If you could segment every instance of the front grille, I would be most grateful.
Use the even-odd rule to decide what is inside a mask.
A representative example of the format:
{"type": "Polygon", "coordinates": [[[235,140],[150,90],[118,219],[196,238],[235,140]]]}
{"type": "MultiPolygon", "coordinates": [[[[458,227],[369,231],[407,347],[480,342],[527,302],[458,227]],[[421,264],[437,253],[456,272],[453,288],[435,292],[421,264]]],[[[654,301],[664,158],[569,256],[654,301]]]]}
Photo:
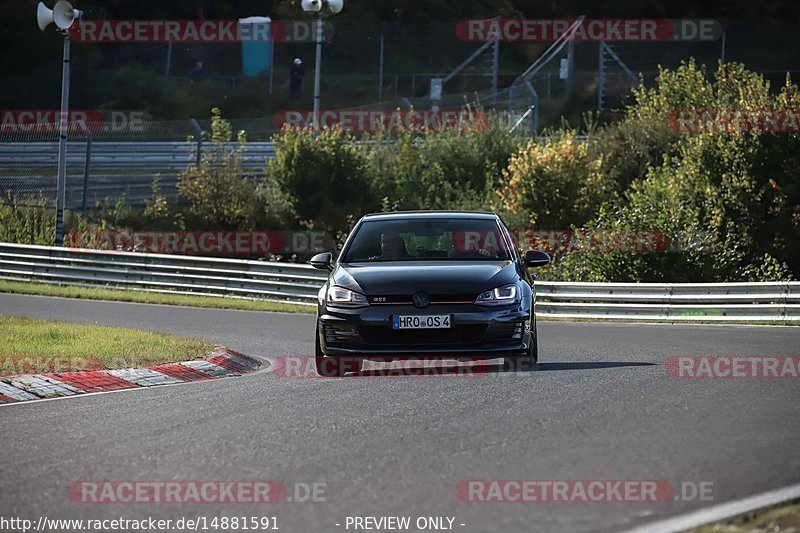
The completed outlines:
{"type": "Polygon", "coordinates": [[[523,323],[521,322],[494,323],[488,330],[484,339],[484,342],[489,343],[519,343],[522,339],[523,327],[523,323]]]}
{"type": "Polygon", "coordinates": [[[447,329],[394,330],[387,326],[363,326],[357,329],[365,343],[377,345],[428,345],[451,344],[471,344],[480,342],[486,331],[486,325],[460,325],[447,329]]]}
{"type": "MultiPolygon", "coordinates": [[[[368,295],[369,303],[380,305],[382,304],[387,305],[393,304],[398,305],[404,305],[402,304],[412,305],[414,294],[405,294],[401,295],[368,295]]],[[[431,304],[456,303],[473,303],[477,297],[477,294],[430,294],[431,304]]]]}

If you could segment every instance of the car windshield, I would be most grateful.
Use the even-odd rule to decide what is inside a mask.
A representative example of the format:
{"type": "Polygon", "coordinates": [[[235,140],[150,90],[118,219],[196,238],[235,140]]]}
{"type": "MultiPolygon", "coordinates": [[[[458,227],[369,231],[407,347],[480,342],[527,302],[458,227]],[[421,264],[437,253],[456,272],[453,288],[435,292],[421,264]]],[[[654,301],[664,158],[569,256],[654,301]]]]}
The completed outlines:
{"type": "Polygon", "coordinates": [[[494,219],[437,218],[416,218],[412,219],[368,220],[359,225],[342,259],[345,263],[360,262],[436,260],[493,261],[509,260],[512,256],[494,219]]]}

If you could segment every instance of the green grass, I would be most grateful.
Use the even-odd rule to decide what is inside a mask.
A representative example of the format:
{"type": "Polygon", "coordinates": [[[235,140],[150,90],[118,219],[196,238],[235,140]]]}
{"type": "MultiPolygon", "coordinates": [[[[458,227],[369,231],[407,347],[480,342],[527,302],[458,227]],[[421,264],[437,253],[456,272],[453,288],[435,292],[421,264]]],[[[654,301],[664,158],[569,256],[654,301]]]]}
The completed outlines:
{"type": "Polygon", "coordinates": [[[311,313],[316,311],[316,307],[288,303],[237,298],[205,296],[199,296],[184,294],[169,294],[132,290],[53,285],[36,283],[0,280],[0,292],[85,299],[186,306],[206,308],[280,312],[311,313]]]}
{"type": "Polygon", "coordinates": [[[170,362],[189,360],[207,355],[213,348],[214,344],[204,340],[116,327],[76,324],[7,316],[0,316],[0,376],[22,373],[57,372],[138,367],[170,362]]]}
{"type": "Polygon", "coordinates": [[[726,523],[718,523],[691,530],[694,533],[786,533],[800,531],[800,503],[794,502],[789,504],[765,509],[739,519],[726,523]]]}

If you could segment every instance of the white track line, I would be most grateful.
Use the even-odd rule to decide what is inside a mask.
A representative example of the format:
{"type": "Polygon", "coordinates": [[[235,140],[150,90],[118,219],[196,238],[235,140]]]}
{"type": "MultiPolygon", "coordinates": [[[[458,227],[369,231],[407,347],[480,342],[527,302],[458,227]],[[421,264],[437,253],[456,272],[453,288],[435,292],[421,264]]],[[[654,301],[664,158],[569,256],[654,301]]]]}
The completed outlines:
{"type": "Polygon", "coordinates": [[[626,533],[651,533],[678,532],[729,519],[763,508],[772,506],[795,499],[800,498],[800,483],[730,502],[703,509],[661,521],[648,524],[628,530],[626,533]]]}

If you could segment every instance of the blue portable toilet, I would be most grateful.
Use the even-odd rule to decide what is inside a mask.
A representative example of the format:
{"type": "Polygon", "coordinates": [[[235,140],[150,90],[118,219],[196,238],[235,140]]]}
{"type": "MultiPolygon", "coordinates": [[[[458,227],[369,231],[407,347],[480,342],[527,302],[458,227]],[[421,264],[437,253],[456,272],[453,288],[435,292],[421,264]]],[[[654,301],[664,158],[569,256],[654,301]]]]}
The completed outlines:
{"type": "Polygon", "coordinates": [[[242,70],[244,75],[251,77],[271,72],[273,60],[273,47],[271,18],[258,16],[239,19],[240,33],[243,37],[241,42],[242,52],[242,70]],[[249,24],[249,27],[242,27],[249,24]]]}

